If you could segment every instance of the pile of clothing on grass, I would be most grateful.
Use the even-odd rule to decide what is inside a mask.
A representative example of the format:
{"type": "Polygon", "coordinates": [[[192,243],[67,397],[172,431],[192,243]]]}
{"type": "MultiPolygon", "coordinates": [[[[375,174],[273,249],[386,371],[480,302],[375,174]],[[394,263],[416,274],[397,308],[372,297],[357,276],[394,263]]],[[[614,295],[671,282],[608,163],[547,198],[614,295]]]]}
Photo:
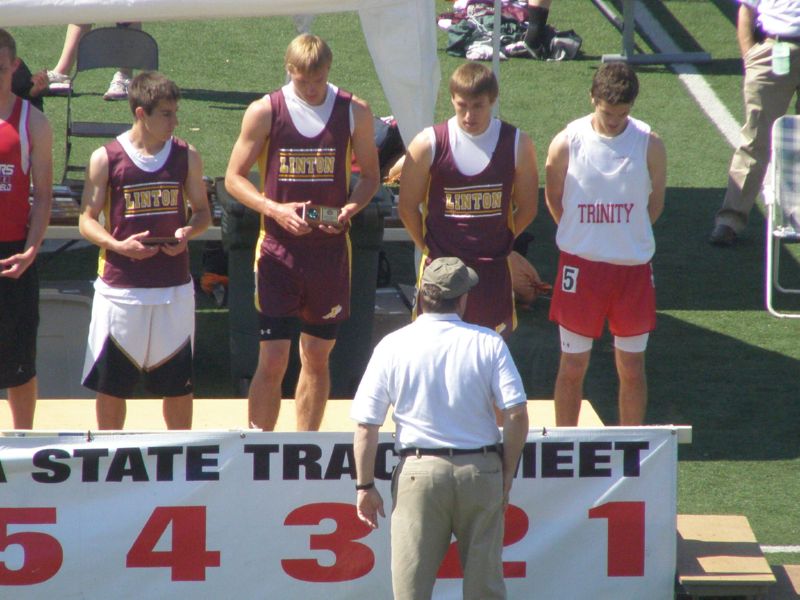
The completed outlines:
{"type": "MultiPolygon", "coordinates": [[[[526,46],[524,41],[528,26],[527,15],[527,3],[514,0],[501,0],[500,52],[499,60],[505,60],[510,57],[522,57],[556,61],[573,59],[579,54],[583,39],[572,29],[561,31],[547,24],[542,46],[535,49],[526,46]]],[[[455,0],[452,12],[443,13],[438,16],[438,26],[448,32],[448,44],[446,50],[448,54],[473,60],[491,60],[493,52],[494,8],[494,0],[455,0]]]]}

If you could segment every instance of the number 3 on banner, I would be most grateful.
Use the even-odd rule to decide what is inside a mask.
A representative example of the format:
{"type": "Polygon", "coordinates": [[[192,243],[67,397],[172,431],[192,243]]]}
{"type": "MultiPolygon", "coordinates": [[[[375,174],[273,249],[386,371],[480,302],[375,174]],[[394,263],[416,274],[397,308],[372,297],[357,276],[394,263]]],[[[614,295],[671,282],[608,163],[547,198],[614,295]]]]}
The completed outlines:
{"type": "Polygon", "coordinates": [[[151,567],[171,567],[171,581],[204,581],[206,567],[220,567],[220,552],[206,550],[206,506],[175,506],[173,507],[156,507],[139,535],[127,554],[126,566],[146,568],[151,567]],[[155,546],[164,534],[171,523],[172,525],[171,551],[155,551],[155,546]]]}
{"type": "Polygon", "coordinates": [[[8,534],[8,526],[14,524],[56,524],[56,509],[52,507],[46,508],[0,508],[0,552],[5,551],[9,546],[16,545],[21,546],[24,559],[21,567],[16,570],[9,569],[4,562],[0,561],[0,585],[32,585],[41,583],[53,577],[59,570],[63,561],[63,550],[57,539],[47,534],[36,532],[20,532],[8,534]]]}
{"type": "Polygon", "coordinates": [[[301,581],[314,582],[339,582],[357,579],[369,573],[373,567],[376,559],[369,546],[353,541],[366,537],[372,530],[358,518],[355,505],[340,503],[315,503],[301,506],[289,513],[285,520],[284,525],[319,525],[324,519],[332,519],[337,526],[333,532],[326,534],[311,534],[309,544],[310,550],[330,550],[336,558],[332,566],[321,566],[316,559],[285,559],[281,561],[284,571],[290,576],[301,581]]]}

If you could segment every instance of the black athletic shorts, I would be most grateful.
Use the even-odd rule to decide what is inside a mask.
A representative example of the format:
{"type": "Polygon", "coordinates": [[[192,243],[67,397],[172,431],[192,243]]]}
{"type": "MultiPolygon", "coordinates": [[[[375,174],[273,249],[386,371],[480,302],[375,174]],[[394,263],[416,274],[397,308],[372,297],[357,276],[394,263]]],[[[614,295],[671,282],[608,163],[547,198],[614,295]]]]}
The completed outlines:
{"type": "MultiPolygon", "coordinates": [[[[39,285],[35,262],[22,275],[19,279],[0,277],[0,389],[23,385],[36,375],[36,343],[39,320],[39,285]]],[[[4,258],[18,253],[24,250],[25,241],[17,242],[0,242],[0,257],[4,258]]]]}
{"type": "Polygon", "coordinates": [[[298,336],[300,332],[319,338],[329,340],[336,340],[340,323],[315,324],[307,323],[296,317],[270,317],[258,312],[259,324],[259,339],[263,341],[293,339],[298,336]]]}

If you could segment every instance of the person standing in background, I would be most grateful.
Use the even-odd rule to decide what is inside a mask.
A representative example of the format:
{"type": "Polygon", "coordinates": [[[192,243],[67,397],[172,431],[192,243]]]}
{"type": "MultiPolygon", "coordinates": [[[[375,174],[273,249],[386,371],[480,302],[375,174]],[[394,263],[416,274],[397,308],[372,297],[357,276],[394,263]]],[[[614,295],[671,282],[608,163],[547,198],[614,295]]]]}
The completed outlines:
{"type": "MultiPolygon", "coordinates": [[[[92,29],[93,25],[89,24],[78,25],[70,24],[67,29],[61,55],[55,67],[47,72],[49,87],[52,92],[67,90],[71,85],[71,78],[70,74],[77,58],[78,48],[81,38],[92,29]]],[[[103,96],[104,100],[123,100],[127,98],[132,75],[131,69],[120,68],[113,76],[108,88],[103,96]]],[[[136,29],[141,29],[141,22],[132,22],[130,23],[118,23],[117,27],[130,27],[136,29]]]]}
{"type": "Polygon", "coordinates": [[[741,130],[741,143],[734,153],[729,167],[727,188],[722,205],[715,216],[713,228],[708,239],[711,244],[720,247],[733,246],[746,225],[748,217],[762,186],[770,156],[772,126],[777,119],[785,114],[800,85],[800,0],[740,0],[737,24],[737,37],[744,65],[743,91],[745,108],[745,122],[741,130]]]}
{"type": "Polygon", "coordinates": [[[524,40],[525,47],[533,58],[540,59],[546,59],[549,55],[549,50],[546,45],[546,27],[552,0],[528,0],[527,4],[528,22],[528,28],[524,40]]]}

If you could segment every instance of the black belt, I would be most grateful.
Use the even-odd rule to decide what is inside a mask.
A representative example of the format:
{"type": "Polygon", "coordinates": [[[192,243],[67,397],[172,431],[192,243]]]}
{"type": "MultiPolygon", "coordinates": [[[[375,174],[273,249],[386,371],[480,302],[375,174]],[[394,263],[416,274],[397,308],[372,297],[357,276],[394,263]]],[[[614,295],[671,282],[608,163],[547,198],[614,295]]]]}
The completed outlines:
{"type": "Polygon", "coordinates": [[[404,448],[399,451],[399,456],[404,457],[414,455],[418,457],[423,456],[451,456],[473,454],[486,454],[490,452],[500,453],[500,445],[494,444],[482,447],[470,449],[452,448],[404,448]]]}
{"type": "Polygon", "coordinates": [[[785,42],[800,45],[800,36],[787,36],[766,34],[766,37],[773,40],[777,42],[785,42]]]}

